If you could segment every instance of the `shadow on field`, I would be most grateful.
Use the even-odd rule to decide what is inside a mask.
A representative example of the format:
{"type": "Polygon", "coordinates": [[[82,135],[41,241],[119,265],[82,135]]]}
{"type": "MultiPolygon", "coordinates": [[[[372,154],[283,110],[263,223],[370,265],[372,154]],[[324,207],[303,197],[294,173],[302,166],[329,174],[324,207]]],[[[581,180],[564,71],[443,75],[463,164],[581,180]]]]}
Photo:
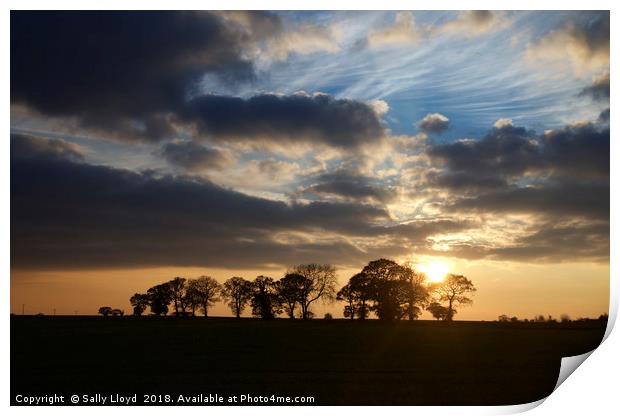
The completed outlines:
{"type": "Polygon", "coordinates": [[[99,317],[29,317],[13,316],[11,320],[11,394],[51,394],[115,393],[128,394],[189,394],[313,396],[317,405],[497,405],[520,404],[541,399],[552,392],[558,376],[561,357],[581,354],[598,347],[605,330],[605,324],[600,322],[545,323],[447,322],[418,321],[387,324],[379,321],[319,320],[306,321],[217,318],[127,317],[106,319],[99,317]]]}

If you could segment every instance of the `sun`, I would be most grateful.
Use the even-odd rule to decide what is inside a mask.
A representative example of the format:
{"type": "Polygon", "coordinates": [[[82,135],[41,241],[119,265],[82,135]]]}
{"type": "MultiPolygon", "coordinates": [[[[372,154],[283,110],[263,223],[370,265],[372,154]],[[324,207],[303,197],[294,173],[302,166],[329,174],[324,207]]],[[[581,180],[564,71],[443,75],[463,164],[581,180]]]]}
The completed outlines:
{"type": "Polygon", "coordinates": [[[449,270],[448,265],[442,262],[438,261],[434,261],[418,265],[418,269],[426,274],[430,282],[435,283],[443,281],[445,277],[449,270]]]}

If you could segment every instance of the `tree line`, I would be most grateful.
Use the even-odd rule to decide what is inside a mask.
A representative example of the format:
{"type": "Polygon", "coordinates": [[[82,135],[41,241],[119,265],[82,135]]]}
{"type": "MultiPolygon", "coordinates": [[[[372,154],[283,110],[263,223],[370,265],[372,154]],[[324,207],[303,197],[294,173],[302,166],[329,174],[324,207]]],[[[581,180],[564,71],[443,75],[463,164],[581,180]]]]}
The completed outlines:
{"type": "Polygon", "coordinates": [[[381,320],[390,321],[406,319],[413,320],[418,318],[423,310],[427,310],[437,319],[452,321],[459,307],[473,303],[469,296],[477,290],[471,281],[462,275],[448,274],[442,282],[429,283],[425,274],[416,270],[409,264],[400,265],[392,260],[381,259],[369,262],[359,273],[351,277],[345,286],[337,290],[336,268],[328,264],[304,264],[293,267],[279,280],[260,275],[252,281],[239,277],[232,277],[221,284],[212,277],[204,276],[193,279],[177,277],[167,282],[153,286],[144,293],[136,293],[130,299],[134,315],[140,316],[149,308],[152,315],[166,315],[171,311],[178,316],[194,316],[199,312],[208,317],[209,308],[223,300],[238,319],[249,305],[252,315],[265,319],[272,319],[283,313],[290,318],[309,319],[313,317],[312,306],[318,301],[329,303],[340,301],[345,303],[343,313],[346,318],[363,320],[373,314],[381,320]]]}

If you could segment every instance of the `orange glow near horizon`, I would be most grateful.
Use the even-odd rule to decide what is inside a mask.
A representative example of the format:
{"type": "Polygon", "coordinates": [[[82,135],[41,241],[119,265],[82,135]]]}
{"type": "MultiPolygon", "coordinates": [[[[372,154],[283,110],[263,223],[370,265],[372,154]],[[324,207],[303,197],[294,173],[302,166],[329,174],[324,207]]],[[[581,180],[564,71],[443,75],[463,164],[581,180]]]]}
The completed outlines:
{"type": "MultiPolygon", "coordinates": [[[[453,258],[423,257],[414,268],[422,271],[421,265],[437,263],[445,265],[450,273],[461,274],[472,280],[477,289],[471,306],[459,308],[456,320],[495,320],[501,314],[530,319],[539,314],[558,316],[566,312],[571,318],[586,317],[597,317],[609,310],[609,264],[584,263],[533,264],[516,262],[470,261],[453,258]]],[[[178,276],[193,278],[203,275],[213,276],[221,283],[233,276],[241,276],[251,281],[260,273],[278,279],[284,275],[285,269],[238,270],[194,267],[160,267],[150,268],[49,271],[11,270],[11,313],[22,314],[22,304],[26,314],[44,313],[51,316],[55,311],[57,315],[96,315],[99,307],[104,305],[122,309],[131,314],[130,296],[136,293],[143,293],[150,287],[178,276]]],[[[342,317],[343,302],[327,303],[316,302],[312,309],[318,319],[328,312],[337,318],[342,317]]],[[[360,268],[337,268],[338,286],[342,287],[360,268]]],[[[219,302],[208,312],[212,316],[233,316],[224,302],[219,302]]],[[[430,314],[424,311],[420,319],[433,319],[430,314]]],[[[243,316],[251,316],[248,307],[243,316]]],[[[443,272],[446,268],[436,267],[443,272]]]]}

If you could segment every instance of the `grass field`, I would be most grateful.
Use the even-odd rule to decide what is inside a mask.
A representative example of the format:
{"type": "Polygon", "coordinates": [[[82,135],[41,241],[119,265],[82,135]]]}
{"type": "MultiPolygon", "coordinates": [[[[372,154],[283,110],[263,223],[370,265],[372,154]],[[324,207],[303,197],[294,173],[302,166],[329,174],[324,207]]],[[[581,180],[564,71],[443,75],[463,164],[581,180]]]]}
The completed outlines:
{"type": "Polygon", "coordinates": [[[280,319],[273,321],[225,318],[175,318],[31,317],[13,316],[11,320],[11,395],[13,401],[16,394],[79,394],[86,393],[191,394],[313,396],[317,405],[347,404],[352,405],[477,404],[492,405],[525,403],[543,398],[552,391],[558,376],[561,357],[581,354],[596,348],[604,333],[604,322],[579,322],[568,324],[502,324],[494,322],[402,322],[387,324],[378,321],[316,320],[305,322],[280,319]]]}

